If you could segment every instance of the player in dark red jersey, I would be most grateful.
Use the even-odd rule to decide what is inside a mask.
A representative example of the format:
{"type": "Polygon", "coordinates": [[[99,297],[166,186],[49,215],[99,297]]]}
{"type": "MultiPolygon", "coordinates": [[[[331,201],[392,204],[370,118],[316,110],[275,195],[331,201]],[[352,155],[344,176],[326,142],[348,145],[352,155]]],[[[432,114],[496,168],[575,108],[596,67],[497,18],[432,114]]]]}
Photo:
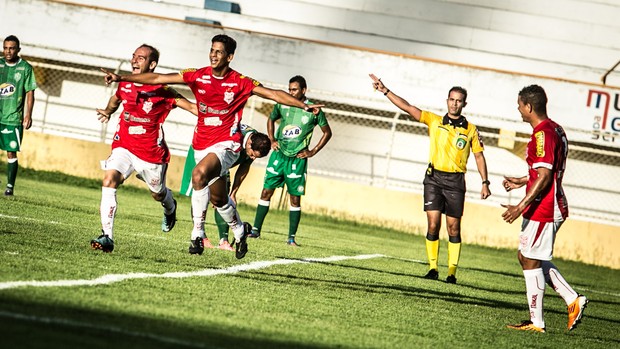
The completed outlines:
{"type": "Polygon", "coordinates": [[[240,155],[242,137],[240,126],[244,106],[250,96],[254,94],[274,101],[278,103],[305,109],[318,113],[321,105],[307,105],[283,91],[266,88],[257,81],[239,73],[228,66],[233,59],[236,48],[236,40],[226,35],[221,34],[213,37],[209,55],[210,65],[199,69],[186,69],[179,73],[163,74],[150,73],[124,76],[120,76],[102,69],[106,74],[105,79],[106,83],[128,81],[149,84],[187,84],[195,95],[198,112],[198,119],[193,138],[192,145],[195,150],[196,166],[192,173],[192,213],[194,226],[191,234],[189,254],[202,254],[204,250],[203,240],[205,236],[204,227],[206,212],[209,201],[214,205],[222,217],[229,225],[235,236],[236,258],[243,258],[247,251],[246,239],[251,229],[251,224],[242,222],[233,201],[229,198],[226,188],[226,183],[223,177],[240,155]]]}
{"type": "Polygon", "coordinates": [[[568,216],[568,205],[562,185],[562,179],[565,171],[568,152],[568,141],[563,128],[548,117],[546,108],[547,98],[544,89],[536,84],[523,88],[518,94],[518,109],[524,121],[532,125],[533,133],[527,146],[526,159],[529,169],[527,177],[504,177],[503,186],[508,191],[526,185],[526,196],[516,205],[501,205],[507,209],[501,216],[508,223],[514,222],[519,216],[523,215],[518,256],[525,277],[527,298],[530,311],[530,319],[515,325],[507,325],[511,329],[545,332],[545,324],[543,314],[543,300],[546,282],[563,298],[568,307],[568,330],[572,330],[580,321],[588,301],[586,297],[577,293],[566,281],[552,262],[553,247],[557,232],[568,216]]]}
{"type": "MultiPolygon", "coordinates": [[[[176,203],[170,189],[166,187],[166,175],[170,154],[164,138],[163,124],[170,111],[177,106],[196,114],[196,106],[167,85],[145,85],[128,82],[120,83],[115,94],[111,96],[105,109],[96,109],[100,122],[107,122],[112,114],[123,104],[123,110],[113,138],[111,156],[101,164],[105,172],[103,182],[100,209],[102,228],[102,235],[91,241],[91,247],[110,253],[114,249],[113,228],[117,205],[116,190],[134,171],[147,183],[154,199],[162,203],[164,213],[161,231],[168,232],[174,227],[176,220],[176,203]]],[[[159,59],[159,51],[152,46],[143,44],[134,51],[131,61],[132,74],[137,74],[154,71],[159,59]]]]}

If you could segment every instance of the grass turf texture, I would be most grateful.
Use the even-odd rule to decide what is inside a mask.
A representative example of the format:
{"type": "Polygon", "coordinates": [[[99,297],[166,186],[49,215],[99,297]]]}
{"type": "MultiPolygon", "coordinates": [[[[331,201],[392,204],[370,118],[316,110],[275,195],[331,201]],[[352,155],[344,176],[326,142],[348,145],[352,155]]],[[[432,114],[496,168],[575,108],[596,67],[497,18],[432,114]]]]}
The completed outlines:
{"type": "MultiPolygon", "coordinates": [[[[100,182],[58,174],[21,169],[14,198],[0,197],[0,284],[17,281],[92,280],[110,274],[192,272],[208,269],[224,269],[256,262],[376,254],[384,257],[276,265],[220,275],[177,278],[142,278],[101,285],[65,287],[23,287],[0,289],[0,336],[3,348],[168,348],[191,347],[222,348],[408,348],[439,347],[502,348],[544,347],[549,348],[606,348],[619,346],[620,302],[620,271],[563,260],[553,260],[569,282],[591,300],[581,325],[574,331],[566,332],[566,305],[549,287],[545,298],[546,334],[528,333],[506,329],[505,323],[516,323],[528,317],[523,278],[514,250],[463,245],[457,285],[445,284],[446,266],[441,264],[439,282],[421,278],[426,273],[424,237],[318,215],[303,214],[298,236],[299,248],[287,246],[288,212],[270,211],[260,240],[249,240],[249,252],[243,260],[236,260],[233,252],[207,249],[201,257],[187,253],[191,228],[189,198],[176,195],[179,205],[177,225],[171,233],[160,232],[162,209],[143,188],[121,187],[118,193],[119,206],[115,226],[115,250],[111,255],[92,250],[88,242],[100,234],[99,212],[100,182]]],[[[217,244],[217,230],[209,207],[207,234],[217,244]]],[[[254,206],[240,205],[241,217],[253,222],[254,206]]],[[[444,240],[439,259],[445,263],[447,250],[444,240]]],[[[518,225],[505,225],[514,232],[517,244],[518,225]]]]}

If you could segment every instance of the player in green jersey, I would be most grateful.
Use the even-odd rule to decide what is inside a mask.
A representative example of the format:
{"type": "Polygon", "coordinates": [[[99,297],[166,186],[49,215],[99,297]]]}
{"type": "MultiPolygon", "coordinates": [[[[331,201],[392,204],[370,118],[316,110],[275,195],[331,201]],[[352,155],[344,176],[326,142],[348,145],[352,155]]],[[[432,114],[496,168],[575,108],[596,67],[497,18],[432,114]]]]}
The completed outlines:
{"type": "Polygon", "coordinates": [[[32,124],[32,112],[34,104],[34,91],[37,86],[32,66],[18,55],[21,49],[19,40],[15,35],[10,35],[3,40],[3,56],[0,60],[0,149],[7,152],[7,184],[4,196],[13,196],[18,169],[17,151],[20,151],[24,129],[29,129],[32,124]]]}
{"type": "MultiPolygon", "coordinates": [[[[332,131],[322,110],[317,115],[303,109],[276,104],[267,122],[268,135],[271,140],[273,151],[269,159],[264,180],[264,185],[258,205],[252,232],[249,236],[255,238],[260,236],[262,225],[269,210],[270,200],[276,188],[281,187],[285,184],[290,197],[289,230],[287,243],[292,246],[298,246],[295,239],[301,216],[301,195],[305,194],[308,157],[309,158],[317,154],[328,142],[332,136],[332,131]],[[311,139],[314,129],[318,125],[324,134],[313,149],[309,149],[311,139]],[[276,120],[280,120],[278,131],[274,133],[275,124],[276,120]]],[[[289,81],[289,93],[294,97],[307,104],[313,104],[305,96],[307,88],[306,80],[300,75],[292,77],[289,81]]]]}

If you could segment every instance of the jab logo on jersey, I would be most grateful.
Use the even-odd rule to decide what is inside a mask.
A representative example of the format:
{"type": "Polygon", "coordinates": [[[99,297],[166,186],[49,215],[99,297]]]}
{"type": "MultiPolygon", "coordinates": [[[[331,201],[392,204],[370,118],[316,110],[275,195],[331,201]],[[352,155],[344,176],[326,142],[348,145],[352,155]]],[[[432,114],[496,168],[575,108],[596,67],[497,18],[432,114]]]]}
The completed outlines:
{"type": "Polygon", "coordinates": [[[301,133],[301,129],[299,126],[291,125],[287,125],[289,126],[285,126],[282,132],[282,134],[283,138],[287,138],[289,139],[298,137],[301,133]]]}
{"type": "Polygon", "coordinates": [[[142,109],[148,114],[152,109],[153,105],[153,102],[149,100],[148,100],[144,102],[143,105],[142,109]]]}
{"type": "Polygon", "coordinates": [[[7,97],[12,95],[15,91],[15,87],[14,85],[7,83],[5,83],[0,85],[0,97],[7,97]]]}
{"type": "Polygon", "coordinates": [[[228,103],[229,105],[234,99],[234,92],[229,88],[224,94],[224,101],[228,103]]]}

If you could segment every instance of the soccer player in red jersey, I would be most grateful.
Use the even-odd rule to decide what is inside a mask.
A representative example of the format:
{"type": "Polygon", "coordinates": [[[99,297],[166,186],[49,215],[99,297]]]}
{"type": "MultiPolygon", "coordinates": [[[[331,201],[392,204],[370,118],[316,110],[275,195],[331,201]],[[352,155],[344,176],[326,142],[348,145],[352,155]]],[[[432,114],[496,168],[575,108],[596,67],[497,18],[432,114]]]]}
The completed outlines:
{"type": "MultiPolygon", "coordinates": [[[[115,94],[111,96],[105,109],[97,109],[98,118],[102,122],[110,121],[110,116],[123,104],[123,110],[112,143],[112,154],[101,164],[105,172],[103,182],[100,209],[102,228],[102,235],[91,241],[91,247],[111,253],[114,247],[113,228],[117,205],[116,189],[135,171],[148,186],[154,199],[162,204],[164,212],[161,231],[168,232],[174,227],[176,220],[176,202],[170,189],[166,187],[166,175],[170,154],[164,138],[163,124],[172,109],[178,106],[197,115],[196,106],[167,85],[145,85],[129,82],[119,84],[115,94]]],[[[159,51],[150,45],[143,44],[134,51],[131,61],[133,75],[153,71],[158,63],[159,51]]]]}
{"type": "Polygon", "coordinates": [[[250,96],[254,94],[274,101],[278,103],[300,108],[318,113],[322,105],[307,105],[283,91],[266,88],[261,83],[234,70],[229,66],[234,57],[237,41],[226,35],[220,34],[213,37],[209,55],[210,65],[199,69],[184,69],[180,73],[162,74],[150,73],[120,76],[104,70],[106,83],[128,81],[149,84],[187,84],[195,95],[198,112],[198,119],[193,138],[192,145],[195,150],[196,166],[192,173],[192,214],[194,226],[191,234],[189,254],[202,254],[204,250],[203,244],[205,215],[209,201],[214,205],[222,217],[229,225],[235,236],[236,258],[243,258],[247,252],[247,236],[251,230],[251,225],[242,221],[236,209],[235,203],[229,198],[226,188],[226,183],[223,176],[240,155],[242,136],[240,126],[244,106],[250,96]]]}
{"type": "Polygon", "coordinates": [[[547,97],[543,88],[537,85],[524,87],[518,94],[518,108],[523,120],[532,126],[533,132],[527,146],[526,159],[529,168],[527,177],[505,177],[503,184],[506,192],[526,185],[526,196],[516,205],[502,205],[507,210],[501,215],[506,222],[513,223],[519,216],[523,215],[518,256],[525,278],[527,299],[530,311],[530,319],[515,325],[507,325],[511,329],[545,332],[545,324],[543,314],[543,300],[546,282],[563,298],[568,307],[568,331],[574,329],[580,321],[588,301],[586,297],[577,293],[566,281],[552,262],[553,247],[557,232],[568,216],[568,205],[562,185],[562,179],[565,171],[568,152],[568,141],[563,128],[548,117],[546,108],[547,97]]]}

